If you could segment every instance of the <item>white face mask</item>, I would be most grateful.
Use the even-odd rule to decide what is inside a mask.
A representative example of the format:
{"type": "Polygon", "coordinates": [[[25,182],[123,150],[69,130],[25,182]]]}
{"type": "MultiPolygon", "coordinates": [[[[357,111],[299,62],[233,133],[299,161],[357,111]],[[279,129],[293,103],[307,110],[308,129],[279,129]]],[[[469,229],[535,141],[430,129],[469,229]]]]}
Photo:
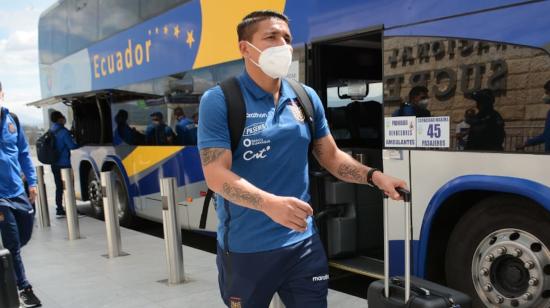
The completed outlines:
{"type": "Polygon", "coordinates": [[[292,47],[287,44],[284,45],[266,48],[265,50],[261,51],[248,41],[246,42],[260,53],[258,64],[250,58],[253,63],[261,69],[265,74],[274,79],[285,77],[288,73],[291,64],[292,58],[292,47]]]}
{"type": "Polygon", "coordinates": [[[427,108],[427,107],[429,103],[429,99],[423,99],[419,101],[418,104],[419,106],[423,108],[427,108]]]}

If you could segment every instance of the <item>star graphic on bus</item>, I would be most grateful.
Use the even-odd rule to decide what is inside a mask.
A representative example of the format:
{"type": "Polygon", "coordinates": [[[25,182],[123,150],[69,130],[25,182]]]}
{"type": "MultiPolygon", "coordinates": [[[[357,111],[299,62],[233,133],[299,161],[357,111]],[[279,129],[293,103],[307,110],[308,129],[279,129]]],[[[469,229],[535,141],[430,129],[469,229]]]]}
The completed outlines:
{"type": "Polygon", "coordinates": [[[155,34],[159,34],[159,29],[157,26],[155,29],[155,34]]]}
{"type": "Polygon", "coordinates": [[[165,35],[168,35],[169,30],[168,26],[164,26],[163,31],[165,35]]]}
{"type": "Polygon", "coordinates": [[[190,49],[195,41],[193,35],[193,30],[189,31],[187,31],[187,38],[186,42],[189,46],[190,49]]]}
{"type": "Polygon", "coordinates": [[[180,25],[176,25],[174,28],[174,36],[177,38],[179,38],[179,36],[181,32],[179,26],[180,25]]]}

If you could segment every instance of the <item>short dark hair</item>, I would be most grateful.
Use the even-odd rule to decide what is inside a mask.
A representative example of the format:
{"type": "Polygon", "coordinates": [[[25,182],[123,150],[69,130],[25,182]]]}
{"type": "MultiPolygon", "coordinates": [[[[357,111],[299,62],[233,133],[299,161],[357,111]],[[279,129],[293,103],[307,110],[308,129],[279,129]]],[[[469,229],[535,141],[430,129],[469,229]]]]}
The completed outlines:
{"type": "MultiPolygon", "coordinates": [[[[546,91],[550,91],[550,80],[549,80],[545,83],[544,88],[546,91]]],[[[1,86],[0,89],[1,91],[1,86]]]]}
{"type": "Polygon", "coordinates": [[[412,100],[412,98],[417,96],[423,93],[429,93],[429,91],[427,87],[423,86],[416,86],[412,88],[409,93],[409,100],[412,100]]]}
{"type": "Polygon", "coordinates": [[[495,100],[495,98],[494,94],[492,90],[488,88],[487,88],[472,92],[471,97],[474,100],[479,103],[481,103],[494,104],[495,100]]]}
{"type": "Polygon", "coordinates": [[[50,118],[51,122],[56,123],[59,119],[64,118],[63,114],[61,112],[57,111],[53,111],[50,115],[50,118]]]}
{"type": "Polygon", "coordinates": [[[180,107],[176,107],[174,110],[174,115],[177,117],[181,116],[185,117],[185,114],[182,108],[180,107]]]}
{"type": "Polygon", "coordinates": [[[271,18],[276,18],[286,22],[288,24],[290,20],[287,16],[278,12],[270,10],[262,10],[258,11],[255,11],[245,16],[242,20],[237,27],[238,40],[239,42],[244,40],[249,41],[251,40],[252,36],[257,30],[257,24],[262,21],[271,18]]]}

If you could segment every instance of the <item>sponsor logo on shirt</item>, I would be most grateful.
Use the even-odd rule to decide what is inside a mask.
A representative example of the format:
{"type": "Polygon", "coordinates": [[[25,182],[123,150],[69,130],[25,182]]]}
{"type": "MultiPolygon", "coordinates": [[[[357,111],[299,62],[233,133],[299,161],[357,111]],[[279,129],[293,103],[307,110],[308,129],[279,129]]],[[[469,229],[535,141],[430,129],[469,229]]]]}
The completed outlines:
{"type": "Polygon", "coordinates": [[[244,137],[251,136],[255,135],[261,132],[268,127],[267,126],[265,123],[256,123],[245,127],[243,135],[244,137]]]}
{"type": "Polygon", "coordinates": [[[268,144],[272,141],[264,139],[263,138],[257,139],[253,139],[245,138],[243,141],[243,145],[246,147],[251,147],[251,146],[268,144]]]}
{"type": "Polygon", "coordinates": [[[323,275],[314,277],[312,277],[312,281],[315,282],[317,282],[329,280],[329,275],[327,274],[323,275]]]}
{"type": "Polygon", "coordinates": [[[265,159],[267,156],[267,152],[269,152],[271,148],[271,146],[267,146],[256,152],[251,150],[246,151],[243,155],[243,159],[247,161],[258,159],[265,159]]]}
{"type": "Polygon", "coordinates": [[[300,122],[304,122],[305,118],[304,112],[302,110],[301,106],[298,105],[296,101],[293,100],[288,102],[288,107],[296,120],[300,122]]]}
{"type": "Polygon", "coordinates": [[[268,114],[266,113],[247,113],[246,116],[248,118],[267,118],[268,116],[268,114]]]}

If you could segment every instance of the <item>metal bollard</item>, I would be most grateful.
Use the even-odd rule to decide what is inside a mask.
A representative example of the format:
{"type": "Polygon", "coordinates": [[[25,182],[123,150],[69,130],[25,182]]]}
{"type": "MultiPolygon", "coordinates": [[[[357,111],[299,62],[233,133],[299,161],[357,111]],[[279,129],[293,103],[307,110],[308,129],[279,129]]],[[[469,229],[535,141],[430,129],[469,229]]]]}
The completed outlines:
{"type": "Polygon", "coordinates": [[[285,306],[277,293],[275,293],[270,304],[268,308],[285,308],[285,306]]]}
{"type": "Polygon", "coordinates": [[[123,255],[121,248],[121,239],[119,222],[117,209],[115,205],[115,197],[114,184],[115,182],[113,172],[109,171],[101,172],[101,180],[103,200],[105,221],[108,246],[108,258],[114,258],[123,255]]]}
{"type": "Polygon", "coordinates": [[[177,219],[176,204],[175,196],[176,182],[175,178],[171,177],[172,178],[161,178],[161,189],[163,212],[163,225],[167,260],[169,273],[168,284],[177,284],[181,283],[185,280],[181,234],[181,229],[177,219]]]}
{"type": "Polygon", "coordinates": [[[44,167],[41,165],[36,167],[36,171],[38,182],[38,191],[37,206],[36,206],[38,217],[40,227],[42,228],[51,227],[47,199],[46,189],[44,179],[44,167]]]}
{"type": "Polygon", "coordinates": [[[69,240],[73,240],[80,239],[80,233],[78,217],[74,188],[73,183],[73,174],[71,168],[62,168],[61,170],[63,186],[64,194],[63,192],[63,197],[65,205],[66,214],[68,227],[68,236],[69,240]]]}

